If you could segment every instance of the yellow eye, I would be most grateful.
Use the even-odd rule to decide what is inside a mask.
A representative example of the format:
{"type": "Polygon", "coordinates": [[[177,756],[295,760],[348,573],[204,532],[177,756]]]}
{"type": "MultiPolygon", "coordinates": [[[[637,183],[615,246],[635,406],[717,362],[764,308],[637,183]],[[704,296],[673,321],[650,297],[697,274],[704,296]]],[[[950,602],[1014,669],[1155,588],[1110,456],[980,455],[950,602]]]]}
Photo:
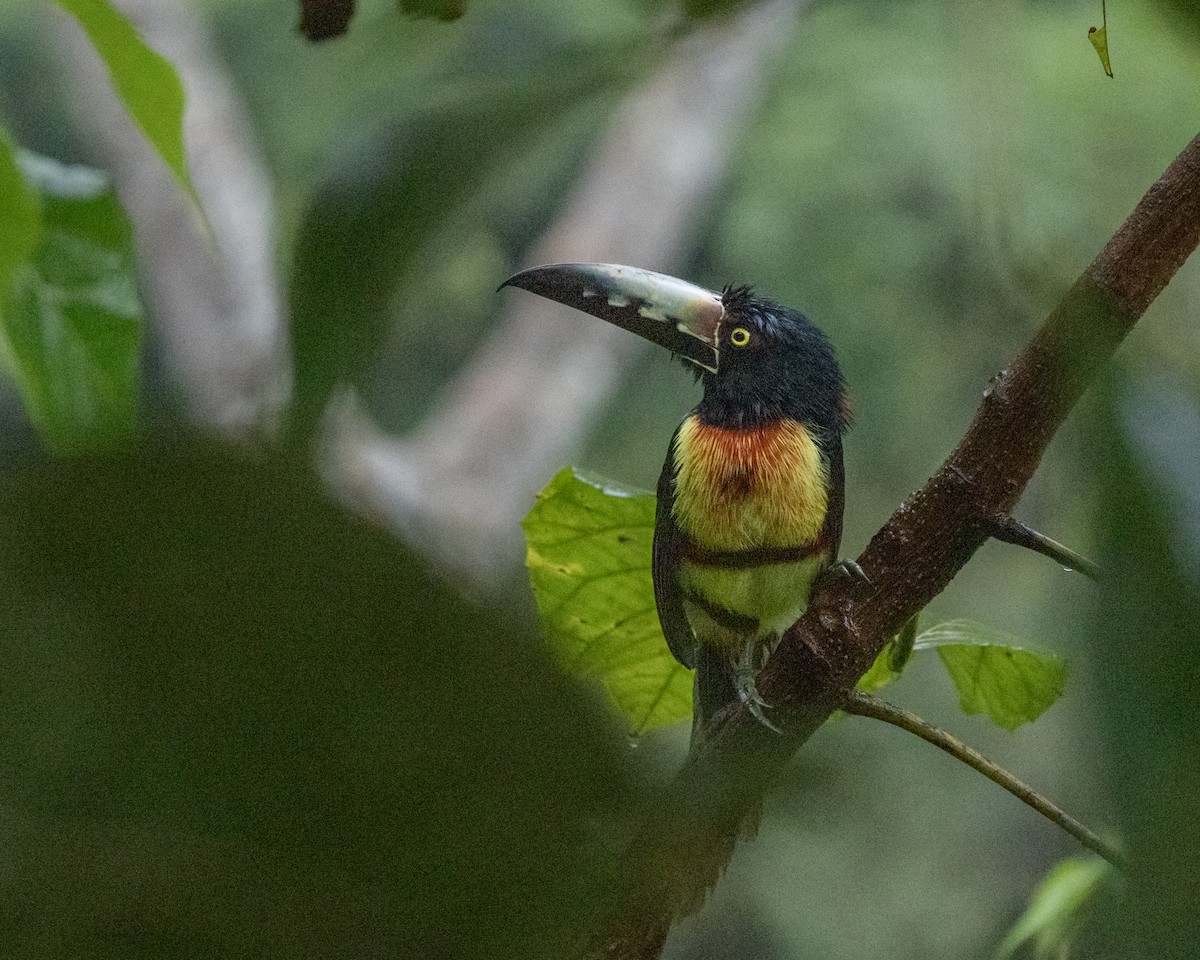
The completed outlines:
{"type": "Polygon", "coordinates": [[[749,343],[750,339],[750,333],[745,327],[737,327],[730,332],[730,341],[734,346],[743,347],[749,343]]]}

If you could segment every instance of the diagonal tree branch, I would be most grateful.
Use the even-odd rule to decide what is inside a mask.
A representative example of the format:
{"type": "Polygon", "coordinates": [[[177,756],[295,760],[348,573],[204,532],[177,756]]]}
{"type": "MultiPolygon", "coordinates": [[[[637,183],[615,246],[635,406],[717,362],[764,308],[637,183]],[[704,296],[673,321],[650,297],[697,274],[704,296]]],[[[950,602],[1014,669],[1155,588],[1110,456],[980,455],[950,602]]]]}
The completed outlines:
{"type": "Polygon", "coordinates": [[[1044,816],[1119,869],[1125,869],[1124,858],[1120,851],[1041,794],[983,755],[945,731],[931,725],[916,714],[873,696],[851,690],[842,707],[848,713],[889,723],[921,738],[976,770],[1044,816]]]}
{"type": "Polygon", "coordinates": [[[999,373],[984,392],[982,404],[959,445],[928,483],[893,514],[857,559],[871,580],[869,587],[842,577],[827,578],[803,619],[791,628],[758,679],[759,690],[775,707],[772,718],[785,732],[773,735],[739,706],[730,708],[700,749],[693,752],[677,775],[669,796],[648,810],[615,883],[614,910],[590,946],[589,957],[658,958],[672,920],[698,905],[729,859],[747,814],[754,810],[782,765],[843,702],[890,637],[943,589],[993,531],[995,517],[1012,511],[1059,426],[1122,340],[1200,241],[1200,139],[1198,135],[1177,157],[1008,368],[999,373]]]}

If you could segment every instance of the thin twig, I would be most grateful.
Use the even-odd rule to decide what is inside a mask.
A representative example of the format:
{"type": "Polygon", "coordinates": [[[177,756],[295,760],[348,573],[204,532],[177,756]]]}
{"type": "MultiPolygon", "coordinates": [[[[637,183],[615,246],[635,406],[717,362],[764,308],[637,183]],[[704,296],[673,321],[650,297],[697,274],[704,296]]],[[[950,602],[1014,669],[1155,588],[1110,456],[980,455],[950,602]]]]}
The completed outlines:
{"type": "Polygon", "coordinates": [[[1077,553],[1064,545],[1044,535],[1005,513],[995,518],[991,534],[994,539],[1026,548],[1052,559],[1069,569],[1080,573],[1096,582],[1100,580],[1100,569],[1099,565],[1077,553]]]}
{"type": "Polygon", "coordinates": [[[978,771],[1067,832],[1122,871],[1127,868],[1124,856],[1114,847],[1052,802],[1007,771],[948,733],[931,725],[915,714],[873,696],[852,690],[842,708],[847,712],[884,721],[918,736],[978,771]]]}

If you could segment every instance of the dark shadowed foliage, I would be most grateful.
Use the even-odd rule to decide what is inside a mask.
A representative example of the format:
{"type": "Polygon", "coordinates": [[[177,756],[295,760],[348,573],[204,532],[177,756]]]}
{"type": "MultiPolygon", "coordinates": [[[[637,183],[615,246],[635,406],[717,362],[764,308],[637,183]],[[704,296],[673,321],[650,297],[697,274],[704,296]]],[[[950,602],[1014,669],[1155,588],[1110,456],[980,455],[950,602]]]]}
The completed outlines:
{"type": "Polygon", "coordinates": [[[0,601],[6,625],[0,636],[0,848],[0,940],[11,957],[275,956],[559,957],[597,868],[601,818],[615,813],[621,794],[615,760],[592,715],[547,665],[540,650],[496,612],[474,607],[428,573],[394,541],[323,501],[307,468],[277,461],[250,462],[189,438],[136,453],[29,467],[4,479],[0,537],[0,601]]]}

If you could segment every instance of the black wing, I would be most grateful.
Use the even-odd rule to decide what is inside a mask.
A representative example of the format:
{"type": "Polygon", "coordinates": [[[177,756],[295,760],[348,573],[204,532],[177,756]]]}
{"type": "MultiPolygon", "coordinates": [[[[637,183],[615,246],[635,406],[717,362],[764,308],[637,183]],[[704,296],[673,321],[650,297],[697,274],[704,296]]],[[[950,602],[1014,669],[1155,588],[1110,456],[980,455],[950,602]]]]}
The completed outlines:
{"type": "Polygon", "coordinates": [[[829,487],[827,493],[827,509],[822,531],[823,548],[830,558],[830,562],[836,561],[839,555],[843,526],[845,482],[842,443],[840,434],[836,433],[825,442],[823,452],[827,460],[829,473],[829,487]]]}
{"type": "Polygon", "coordinates": [[[687,668],[695,667],[696,641],[686,616],[680,582],[680,560],[683,550],[683,535],[676,525],[673,514],[675,478],[674,448],[678,429],[671,439],[657,489],[657,504],[653,543],[652,570],[655,601],[660,622],[670,650],[677,660],[687,668]]]}

